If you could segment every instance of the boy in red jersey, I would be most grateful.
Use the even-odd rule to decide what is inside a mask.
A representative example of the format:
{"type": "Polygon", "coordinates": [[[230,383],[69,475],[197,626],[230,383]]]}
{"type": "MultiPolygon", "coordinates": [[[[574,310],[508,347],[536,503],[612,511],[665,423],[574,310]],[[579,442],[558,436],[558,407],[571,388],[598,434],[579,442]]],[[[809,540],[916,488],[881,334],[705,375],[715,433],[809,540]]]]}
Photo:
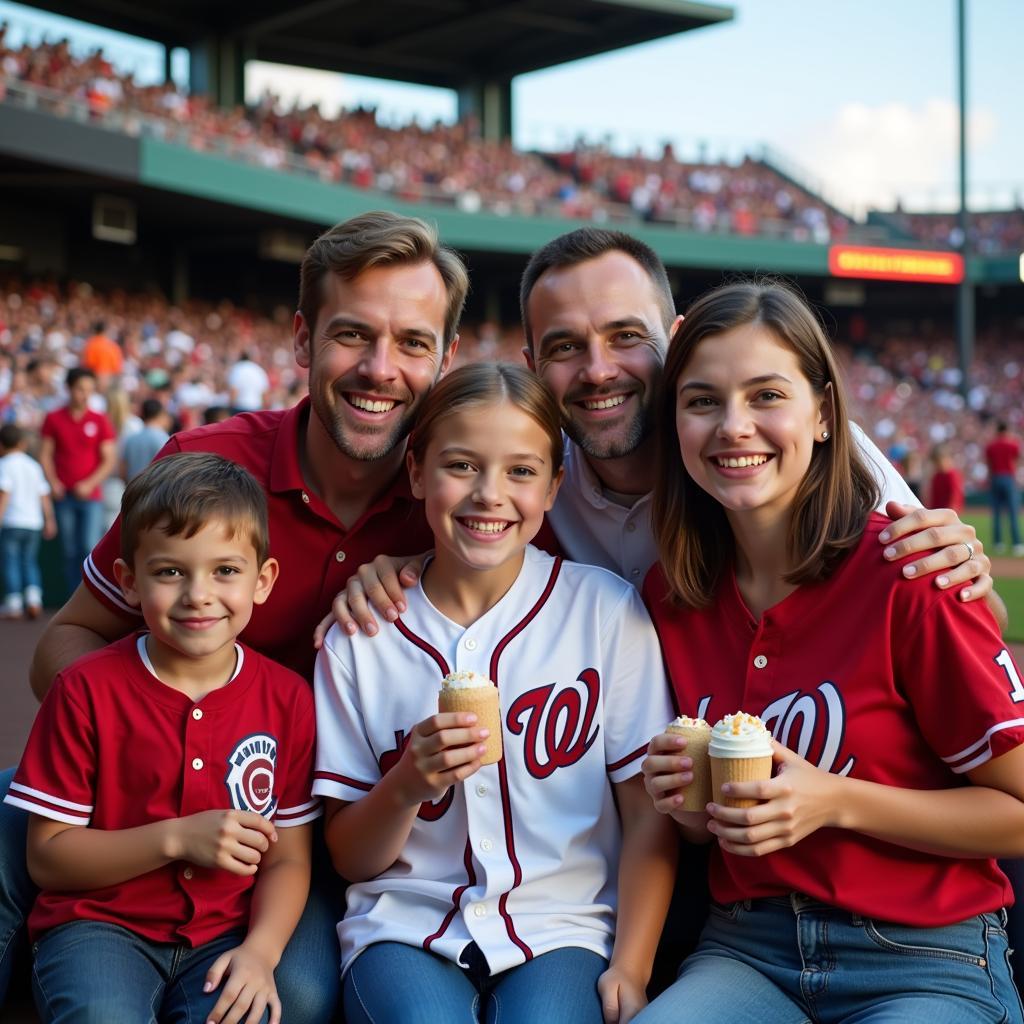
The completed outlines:
{"type": "Polygon", "coordinates": [[[182,454],[156,461],[128,486],[122,503],[122,553],[115,570],[126,601],[140,608],[147,628],[83,658],[59,674],[41,709],[6,801],[29,811],[28,866],[41,891],[29,919],[35,958],[33,986],[39,1012],[46,1021],[281,1020],[273,973],[305,903],[309,880],[310,825],[320,809],[309,794],[315,734],[311,694],[301,678],[235,641],[258,604],[267,600],[277,575],[277,561],[268,557],[266,498],[248,471],[214,454],[182,454]]]}

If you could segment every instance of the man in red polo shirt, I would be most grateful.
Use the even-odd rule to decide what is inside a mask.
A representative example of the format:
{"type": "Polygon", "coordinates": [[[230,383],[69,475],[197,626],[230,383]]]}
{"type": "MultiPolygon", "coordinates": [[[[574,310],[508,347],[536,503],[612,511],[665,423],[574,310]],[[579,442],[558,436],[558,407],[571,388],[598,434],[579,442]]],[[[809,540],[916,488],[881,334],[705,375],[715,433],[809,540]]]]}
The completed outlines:
{"type": "MultiPolygon", "coordinates": [[[[314,657],[311,634],[352,571],[382,552],[415,553],[431,545],[422,509],[413,501],[404,469],[405,439],[421,399],[449,366],[457,348],[457,326],[468,287],[468,275],[458,255],[439,244],[435,232],[422,221],[375,211],[339,224],[314,242],[302,263],[299,302],[293,325],[295,358],[309,373],[309,397],[290,410],[245,414],[174,436],[161,453],[208,450],[243,464],[265,488],[268,498],[271,554],[281,565],[272,599],[257,610],[239,639],[311,680],[314,657]]],[[[56,673],[81,656],[133,631],[139,620],[117,588],[112,568],[120,547],[117,522],[88,558],[84,581],[50,623],[37,648],[31,670],[32,689],[42,698],[56,673]]],[[[304,1007],[303,1020],[328,1021],[337,995],[339,956],[331,935],[341,912],[325,883],[316,898],[317,872],[314,866],[314,894],[276,973],[279,990],[293,990],[285,1002],[304,1007]]],[[[23,813],[3,808],[0,825],[0,1000],[10,974],[11,935],[34,895],[24,870],[24,819],[23,813]]],[[[0,791],[5,790],[11,773],[0,774],[0,791]]]]}
{"type": "Polygon", "coordinates": [[[75,367],[67,372],[68,405],[47,414],[41,429],[42,440],[39,458],[52,490],[64,560],[65,577],[69,594],[80,582],[83,561],[100,538],[104,527],[101,485],[114,469],[116,461],[115,433],[109,418],[92,410],[89,403],[96,391],[96,376],[90,369],[75,367]]]}

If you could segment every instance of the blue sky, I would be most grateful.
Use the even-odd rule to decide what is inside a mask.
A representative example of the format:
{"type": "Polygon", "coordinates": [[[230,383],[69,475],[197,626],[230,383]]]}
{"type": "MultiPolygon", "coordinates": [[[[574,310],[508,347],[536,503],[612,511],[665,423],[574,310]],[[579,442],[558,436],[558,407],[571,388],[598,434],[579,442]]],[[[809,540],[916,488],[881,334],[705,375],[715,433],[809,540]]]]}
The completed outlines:
{"type": "MultiPolygon", "coordinates": [[[[682,157],[695,155],[702,143],[710,155],[731,158],[766,144],[781,153],[847,207],[890,206],[898,195],[912,208],[948,206],[956,200],[956,0],[735,0],[736,18],[732,22],[521,77],[514,83],[515,139],[520,146],[548,148],[570,144],[579,134],[593,141],[606,137],[619,149],[653,149],[670,139],[682,157]]],[[[1024,118],[1020,113],[1020,40],[1024,39],[1023,0],[969,0],[968,57],[973,203],[979,207],[1024,202],[1024,118]]],[[[320,99],[326,108],[371,101],[391,123],[454,117],[454,97],[447,92],[263,65],[250,69],[249,86],[255,94],[269,81],[285,98],[320,99]]],[[[160,48],[103,31],[65,28],[77,46],[103,45],[122,66],[148,78],[163,74],[160,48]]],[[[13,35],[55,34],[72,23],[0,0],[0,17],[10,20],[13,35]]]]}

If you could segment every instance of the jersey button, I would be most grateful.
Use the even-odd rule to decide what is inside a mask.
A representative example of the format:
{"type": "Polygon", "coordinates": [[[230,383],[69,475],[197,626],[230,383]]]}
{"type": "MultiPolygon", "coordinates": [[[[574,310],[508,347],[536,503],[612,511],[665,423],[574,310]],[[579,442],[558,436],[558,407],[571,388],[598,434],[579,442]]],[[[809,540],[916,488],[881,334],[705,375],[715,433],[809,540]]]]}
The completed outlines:
{"type": "Polygon", "coordinates": [[[474,905],[473,909],[474,917],[481,918],[487,915],[487,910],[485,906],[479,903],[474,905]]]}
{"type": "Polygon", "coordinates": [[[631,570],[631,576],[635,578],[639,576],[640,574],[640,570],[639,568],[635,568],[631,570]]]}
{"type": "Polygon", "coordinates": [[[193,759],[191,763],[194,770],[200,770],[204,767],[204,763],[202,759],[197,757],[193,759]]]}
{"type": "Polygon", "coordinates": [[[186,867],[183,872],[184,879],[189,880],[193,879],[194,873],[192,867],[186,867]]]}
{"type": "Polygon", "coordinates": [[[346,557],[346,553],[340,549],[335,555],[336,561],[340,563],[345,561],[346,557]]]}
{"type": "Polygon", "coordinates": [[[766,656],[762,655],[757,655],[754,659],[753,663],[756,668],[761,669],[767,666],[768,660],[766,656]]]}
{"type": "Polygon", "coordinates": [[[201,720],[203,716],[203,713],[201,709],[197,707],[192,710],[192,716],[194,720],[201,720]]]}
{"type": "Polygon", "coordinates": [[[635,521],[629,521],[626,526],[626,530],[631,533],[636,531],[637,527],[635,521]]]}
{"type": "Polygon", "coordinates": [[[309,494],[303,491],[301,495],[302,501],[306,504],[310,504],[310,499],[309,494]]]}
{"type": "Polygon", "coordinates": [[[467,650],[474,651],[478,648],[478,643],[474,638],[469,638],[465,640],[464,645],[467,650]]]}
{"type": "Polygon", "coordinates": [[[480,848],[485,852],[490,852],[493,848],[493,842],[488,838],[483,838],[480,843],[480,848]]]}
{"type": "Polygon", "coordinates": [[[487,787],[481,783],[476,786],[476,794],[481,797],[485,796],[487,793],[487,787]]]}

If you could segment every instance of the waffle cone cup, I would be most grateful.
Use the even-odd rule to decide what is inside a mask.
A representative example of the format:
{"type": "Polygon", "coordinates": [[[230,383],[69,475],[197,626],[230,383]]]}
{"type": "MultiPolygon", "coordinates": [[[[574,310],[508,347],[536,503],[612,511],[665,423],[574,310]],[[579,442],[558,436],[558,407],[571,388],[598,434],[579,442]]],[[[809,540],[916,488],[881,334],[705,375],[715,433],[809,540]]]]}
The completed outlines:
{"type": "Polygon", "coordinates": [[[708,752],[711,730],[706,726],[702,728],[687,726],[670,725],[665,731],[687,738],[687,746],[682,755],[691,757],[693,762],[693,780],[684,792],[682,811],[703,811],[712,798],[712,780],[708,752]]]}
{"type": "Polygon", "coordinates": [[[772,768],[772,756],[753,758],[724,758],[710,757],[711,776],[715,802],[724,806],[739,808],[755,806],[760,802],[756,800],[731,798],[722,797],[721,786],[728,782],[743,782],[767,780],[771,778],[772,768]]]}
{"type": "Polygon", "coordinates": [[[498,688],[491,685],[484,687],[461,688],[446,687],[439,690],[438,705],[439,712],[471,712],[477,715],[477,728],[488,728],[490,734],[483,742],[486,749],[480,760],[482,765],[498,763],[502,756],[502,724],[498,688]]]}

